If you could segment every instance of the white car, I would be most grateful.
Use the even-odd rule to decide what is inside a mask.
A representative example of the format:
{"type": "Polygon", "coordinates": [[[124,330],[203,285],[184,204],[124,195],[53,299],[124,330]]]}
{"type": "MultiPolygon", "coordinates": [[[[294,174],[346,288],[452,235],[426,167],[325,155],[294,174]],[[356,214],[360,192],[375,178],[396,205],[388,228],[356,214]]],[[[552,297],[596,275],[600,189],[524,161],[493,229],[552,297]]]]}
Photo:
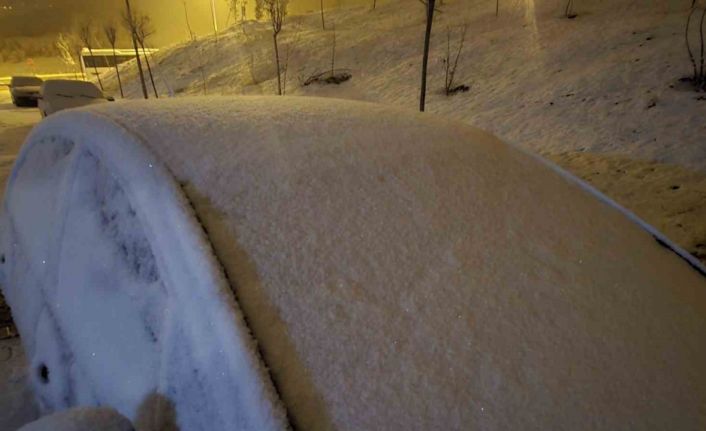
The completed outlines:
{"type": "Polygon", "coordinates": [[[92,83],[87,81],[67,80],[46,80],[41,86],[39,97],[38,105],[42,118],[61,110],[110,101],[114,99],[107,96],[98,88],[92,83]]]}
{"type": "Polygon", "coordinates": [[[42,83],[42,79],[34,76],[13,76],[10,82],[9,89],[11,94],[12,102],[15,106],[37,106],[37,101],[42,83]]]}
{"type": "Polygon", "coordinates": [[[76,407],[110,407],[134,424],[135,429],[178,429],[188,431],[350,430],[703,429],[706,418],[706,269],[689,254],[585,184],[537,158],[463,123],[386,106],[335,99],[273,96],[152,99],[96,105],[51,116],[35,127],[17,158],[4,195],[0,217],[0,283],[22,338],[29,366],[27,375],[44,414],[76,407]]]}

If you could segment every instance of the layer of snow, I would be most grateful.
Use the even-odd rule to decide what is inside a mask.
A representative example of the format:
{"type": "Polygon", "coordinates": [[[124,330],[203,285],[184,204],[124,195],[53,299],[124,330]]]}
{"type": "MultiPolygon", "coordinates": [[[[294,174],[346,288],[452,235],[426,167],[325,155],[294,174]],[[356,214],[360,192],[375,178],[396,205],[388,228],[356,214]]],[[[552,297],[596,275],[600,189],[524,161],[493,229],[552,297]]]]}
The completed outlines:
{"type": "MultiPolygon", "coordinates": [[[[706,209],[706,148],[703,144],[706,133],[706,101],[676,82],[692,72],[682,37],[689,1],[583,0],[575,4],[577,19],[563,19],[565,0],[524,0],[500,1],[500,16],[496,19],[494,0],[445,0],[434,22],[430,61],[427,111],[457,119],[490,132],[503,139],[551,158],[601,189],[678,241],[680,245],[706,262],[706,235],[703,219],[706,209]],[[460,25],[468,23],[468,32],[455,81],[472,86],[469,92],[450,97],[443,96],[444,69],[440,60],[446,51],[447,26],[452,29],[452,51],[457,46],[460,25]],[[681,192],[671,191],[676,184],[681,192]]],[[[327,30],[322,32],[319,13],[288,17],[279,39],[283,57],[289,52],[286,93],[374,101],[413,110],[417,109],[425,14],[421,3],[383,0],[371,11],[372,0],[367,5],[326,11],[327,30]],[[353,79],[339,86],[300,86],[309,75],[329,69],[334,23],[336,32],[336,67],[351,69],[353,79]]],[[[211,36],[161,50],[152,60],[161,95],[196,95],[204,93],[211,94],[275,94],[276,86],[271,29],[265,21],[234,26],[219,34],[218,42],[211,36]]],[[[126,64],[121,72],[129,97],[142,97],[133,64],[126,64]]],[[[102,79],[113,94],[119,94],[112,71],[102,79]]]]}
{"type": "MultiPolygon", "coordinates": [[[[145,293],[156,274],[169,299],[184,303],[166,308],[165,326],[175,338],[157,344],[175,375],[160,371],[166,382],[185,383],[183,369],[220,370],[199,359],[206,349],[228,348],[247,353],[243,331],[223,309],[236,309],[205,244],[173,239],[200,235],[199,226],[169,176],[173,175],[191,203],[226,274],[293,425],[299,429],[428,429],[433,428],[544,429],[701,428],[705,426],[706,352],[706,281],[703,267],[692,266],[614,207],[604,203],[580,184],[483,132],[430,116],[368,104],[320,99],[260,98],[187,99],[107,104],[50,118],[33,133],[9,184],[7,205],[16,243],[6,289],[33,362],[48,361],[50,353],[68,349],[84,376],[69,372],[66,380],[88,382],[85,388],[73,384],[74,403],[102,401],[134,419],[134,395],[170,385],[143,380],[116,391],[115,387],[146,375],[152,355],[145,334],[155,320],[150,303],[164,300],[145,293]],[[62,252],[39,264],[57,229],[42,230],[29,216],[50,213],[53,195],[67,212],[62,252]],[[128,276],[125,255],[107,253],[116,239],[139,251],[144,237],[157,261],[155,273],[148,258],[128,276]],[[141,350],[134,368],[111,364],[112,377],[93,371],[91,349],[99,355],[141,350]],[[120,223],[132,213],[116,211],[116,229],[96,230],[94,205],[125,210],[127,201],[141,223],[120,223]],[[92,337],[103,334],[121,344],[122,336],[112,332],[109,309],[130,322],[119,326],[133,336],[117,349],[92,337]],[[20,295],[38,289],[49,299],[41,311],[20,295]],[[103,311],[68,308],[78,297],[103,311]],[[58,173],[71,173],[73,188],[62,188],[58,173]],[[32,338],[32,321],[48,336],[32,338]],[[56,323],[52,328],[40,314],[52,313],[56,323]],[[221,302],[202,296],[217,291],[221,302]],[[40,287],[55,274],[57,283],[40,287]],[[60,170],[62,153],[70,165],[60,170]],[[58,190],[39,198],[39,190],[58,190]]],[[[158,391],[175,405],[178,418],[204,419],[260,405],[261,400],[234,402],[237,392],[219,393],[207,405],[178,391],[158,391]]],[[[266,383],[266,374],[245,367],[221,377],[220,384],[249,378],[266,383]]],[[[38,385],[41,395],[61,408],[63,398],[38,385]]],[[[66,369],[59,354],[51,368],[66,369]]]]}
{"type": "Polygon", "coordinates": [[[55,79],[44,81],[40,91],[41,97],[38,103],[38,108],[43,116],[50,115],[61,110],[67,109],[99,103],[106,103],[107,101],[101,90],[91,82],[73,80],[55,79]]]}
{"type": "Polygon", "coordinates": [[[249,334],[220,269],[187,202],[170,175],[133,136],[111,123],[78,116],[77,121],[46,121],[33,131],[19,156],[7,187],[2,232],[2,252],[5,256],[0,281],[21,335],[30,364],[28,374],[44,413],[79,405],[109,405],[134,421],[138,429],[155,417],[171,416],[182,430],[218,430],[233,426],[245,430],[286,429],[286,419],[249,334]]]}

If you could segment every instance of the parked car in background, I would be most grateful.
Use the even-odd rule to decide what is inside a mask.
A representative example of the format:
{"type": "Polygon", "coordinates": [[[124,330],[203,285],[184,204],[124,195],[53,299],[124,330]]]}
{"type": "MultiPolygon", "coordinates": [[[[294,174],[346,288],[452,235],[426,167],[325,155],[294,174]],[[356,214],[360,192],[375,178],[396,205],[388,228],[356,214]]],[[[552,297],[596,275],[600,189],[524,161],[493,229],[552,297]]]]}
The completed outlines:
{"type": "Polygon", "coordinates": [[[37,106],[37,101],[40,91],[40,87],[43,83],[42,79],[34,76],[13,76],[10,81],[9,88],[11,94],[12,102],[15,106],[37,106]]]}
{"type": "Polygon", "coordinates": [[[42,117],[45,117],[58,111],[72,108],[115,100],[107,96],[98,88],[92,83],[87,81],[67,80],[46,80],[41,86],[38,105],[42,117]]]}

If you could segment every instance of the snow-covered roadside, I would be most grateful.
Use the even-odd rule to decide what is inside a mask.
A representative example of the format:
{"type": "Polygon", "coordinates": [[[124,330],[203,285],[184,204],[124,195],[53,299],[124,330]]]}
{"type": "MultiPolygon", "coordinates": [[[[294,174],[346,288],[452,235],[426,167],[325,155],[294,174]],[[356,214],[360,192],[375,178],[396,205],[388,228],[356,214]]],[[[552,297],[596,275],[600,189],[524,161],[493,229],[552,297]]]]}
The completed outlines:
{"type": "Polygon", "coordinates": [[[4,192],[4,185],[13,163],[25,138],[31,129],[41,118],[37,108],[17,108],[12,105],[8,89],[4,86],[0,86],[0,198],[4,192]]]}
{"type": "Polygon", "coordinates": [[[35,402],[33,394],[28,383],[28,375],[27,360],[19,338],[0,340],[0,430],[14,430],[27,423],[38,418],[40,414],[38,407],[35,402]]]}
{"type": "MultiPolygon", "coordinates": [[[[460,120],[492,132],[504,140],[542,154],[590,182],[678,242],[681,246],[703,259],[703,251],[696,245],[706,243],[703,220],[706,204],[697,197],[703,194],[706,175],[706,121],[706,102],[676,82],[690,71],[683,43],[684,3],[676,0],[649,2],[591,0],[579,3],[577,20],[561,19],[561,4],[558,0],[503,2],[499,19],[494,17],[494,2],[487,0],[448,0],[434,23],[427,111],[460,120]],[[446,26],[455,29],[468,22],[468,33],[456,80],[471,85],[471,91],[448,98],[440,93],[444,74],[440,59],[446,48],[446,26]],[[649,164],[650,174],[630,176],[621,172],[649,164]],[[672,185],[679,185],[681,192],[671,193],[672,185]],[[687,215],[674,215],[686,207],[687,215]],[[696,190],[696,194],[686,194],[683,190],[696,190]]],[[[424,14],[419,5],[390,0],[372,11],[363,6],[326,12],[328,21],[336,23],[336,67],[351,69],[354,79],[339,86],[300,86],[300,82],[314,72],[324,70],[330,62],[332,31],[322,31],[316,14],[289,17],[281,37],[282,52],[290,51],[287,94],[359,99],[416,109],[424,14]]],[[[273,94],[276,80],[272,58],[271,36],[266,23],[251,22],[225,30],[217,44],[210,36],[163,50],[154,59],[161,94],[202,95],[205,85],[207,94],[273,94]]],[[[140,96],[133,65],[123,67],[130,97],[140,96]]],[[[111,72],[106,77],[110,91],[116,91],[111,72]]]]}
{"type": "MultiPolygon", "coordinates": [[[[4,193],[6,181],[10,173],[14,161],[25,138],[35,123],[40,120],[40,116],[36,108],[26,108],[22,109],[14,107],[11,103],[9,93],[6,87],[0,85],[0,200],[4,193]]],[[[3,331],[3,324],[10,318],[1,295],[0,296],[0,340],[5,334],[3,331]]]]}
{"type": "MultiPolygon", "coordinates": [[[[39,417],[39,411],[27,381],[28,375],[27,362],[19,337],[9,339],[0,339],[0,430],[13,430],[39,417]]],[[[5,184],[13,163],[26,136],[34,124],[39,121],[40,117],[36,109],[17,109],[11,105],[9,95],[6,87],[0,87],[0,198],[4,194],[5,184]]],[[[0,321],[10,316],[1,315],[0,321]]]]}

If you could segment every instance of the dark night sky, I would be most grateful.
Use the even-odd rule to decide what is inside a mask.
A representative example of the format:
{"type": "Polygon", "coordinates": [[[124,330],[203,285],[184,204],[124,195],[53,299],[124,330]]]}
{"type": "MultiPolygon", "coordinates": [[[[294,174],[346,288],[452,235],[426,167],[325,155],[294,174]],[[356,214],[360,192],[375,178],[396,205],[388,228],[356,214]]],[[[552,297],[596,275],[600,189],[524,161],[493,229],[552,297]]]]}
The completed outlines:
{"type": "MultiPolygon", "coordinates": [[[[69,32],[88,19],[94,21],[97,28],[110,21],[120,22],[120,14],[126,3],[122,0],[0,0],[0,37],[29,36],[54,36],[60,32],[69,32]]],[[[156,32],[153,37],[152,44],[159,46],[187,39],[188,35],[185,24],[183,0],[131,0],[131,5],[141,11],[148,14],[152,18],[156,32]]],[[[197,34],[201,35],[212,31],[210,0],[187,0],[187,7],[192,28],[197,34]]],[[[318,0],[297,0],[290,3],[290,10],[294,13],[318,7],[318,0]]],[[[218,15],[219,27],[223,27],[228,17],[228,9],[226,0],[215,0],[218,15]]],[[[256,0],[248,0],[250,10],[256,0]]]]}
{"type": "MultiPolygon", "coordinates": [[[[92,1],[70,0],[0,0],[0,37],[33,36],[31,37],[55,35],[61,32],[69,32],[87,20],[92,20],[97,28],[110,21],[120,22],[120,15],[125,5],[124,0],[98,0],[92,1]]],[[[184,17],[184,6],[182,0],[131,0],[131,5],[140,11],[148,14],[152,18],[156,32],[152,43],[158,46],[186,39],[187,35],[184,17]]],[[[210,0],[188,0],[187,5],[192,28],[200,35],[212,30],[210,6],[210,0]]],[[[224,0],[216,0],[220,26],[224,26],[228,13],[227,7],[224,0]]]]}

